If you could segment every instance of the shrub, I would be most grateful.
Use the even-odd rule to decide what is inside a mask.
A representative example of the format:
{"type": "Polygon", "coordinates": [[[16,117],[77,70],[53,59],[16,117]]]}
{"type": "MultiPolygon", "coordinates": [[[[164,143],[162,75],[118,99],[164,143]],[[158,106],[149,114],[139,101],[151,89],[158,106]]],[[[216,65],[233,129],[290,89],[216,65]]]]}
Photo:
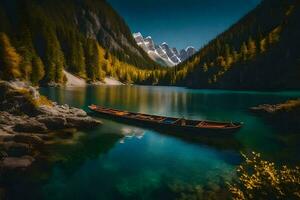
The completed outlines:
{"type": "Polygon", "coordinates": [[[259,153],[252,152],[249,156],[242,154],[245,160],[245,162],[238,167],[237,172],[239,177],[237,181],[233,185],[229,185],[229,189],[232,195],[233,199],[238,200],[248,200],[253,199],[258,200],[283,199],[287,199],[291,200],[296,199],[300,199],[300,169],[298,166],[294,168],[289,168],[286,166],[276,167],[274,163],[267,161],[263,160],[259,153]]]}

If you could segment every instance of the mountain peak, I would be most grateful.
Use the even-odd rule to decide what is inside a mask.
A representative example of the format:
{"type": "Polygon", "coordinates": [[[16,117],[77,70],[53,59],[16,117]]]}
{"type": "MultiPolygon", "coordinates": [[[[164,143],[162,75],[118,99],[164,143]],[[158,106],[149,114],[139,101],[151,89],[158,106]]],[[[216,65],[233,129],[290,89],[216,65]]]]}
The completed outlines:
{"type": "Polygon", "coordinates": [[[134,38],[139,37],[143,37],[141,33],[139,32],[135,33],[133,33],[133,36],[134,38]]]}
{"type": "Polygon", "coordinates": [[[146,38],[143,38],[142,34],[139,32],[135,33],[133,33],[133,37],[134,37],[138,45],[143,48],[145,52],[147,52],[150,57],[151,58],[155,61],[163,65],[171,67],[172,66],[178,65],[180,63],[184,61],[196,53],[196,49],[194,47],[190,46],[186,48],[179,51],[175,47],[171,48],[170,47],[167,42],[164,42],[159,45],[156,44],[153,40],[151,36],[147,36],[146,38]]]}
{"type": "Polygon", "coordinates": [[[187,51],[189,49],[196,49],[192,46],[188,46],[188,48],[187,46],[185,50],[187,51]]]}

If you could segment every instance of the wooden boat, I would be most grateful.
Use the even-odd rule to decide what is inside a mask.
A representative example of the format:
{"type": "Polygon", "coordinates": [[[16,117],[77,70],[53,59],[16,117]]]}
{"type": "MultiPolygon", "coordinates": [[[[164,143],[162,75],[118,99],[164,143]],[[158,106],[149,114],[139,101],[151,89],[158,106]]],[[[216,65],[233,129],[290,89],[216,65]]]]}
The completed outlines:
{"type": "Polygon", "coordinates": [[[168,117],[153,115],[132,112],[119,110],[110,108],[107,108],[95,105],[90,105],[89,109],[105,117],[116,120],[144,127],[148,127],[153,129],[173,132],[177,132],[199,134],[203,134],[216,135],[220,135],[220,133],[232,133],[238,130],[242,127],[242,123],[224,122],[205,121],[199,120],[189,120],[182,118],[168,117]]]}

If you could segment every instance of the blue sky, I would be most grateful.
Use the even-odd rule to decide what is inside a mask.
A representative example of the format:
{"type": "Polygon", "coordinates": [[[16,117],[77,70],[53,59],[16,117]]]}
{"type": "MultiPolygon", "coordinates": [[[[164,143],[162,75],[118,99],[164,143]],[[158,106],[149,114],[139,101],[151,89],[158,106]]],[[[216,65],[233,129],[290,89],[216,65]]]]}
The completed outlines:
{"type": "Polygon", "coordinates": [[[133,32],[140,32],[145,36],[151,35],[156,43],[167,42],[171,47],[184,48],[187,46],[193,46],[198,49],[222,32],[251,10],[256,7],[261,0],[107,0],[118,12],[125,20],[133,32]]]}

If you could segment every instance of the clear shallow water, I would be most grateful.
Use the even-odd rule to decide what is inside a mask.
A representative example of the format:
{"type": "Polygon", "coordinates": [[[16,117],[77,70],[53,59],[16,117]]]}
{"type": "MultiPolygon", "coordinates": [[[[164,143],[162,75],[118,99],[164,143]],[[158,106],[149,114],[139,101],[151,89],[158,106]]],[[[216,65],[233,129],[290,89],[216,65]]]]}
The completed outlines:
{"type": "Polygon", "coordinates": [[[246,124],[236,135],[234,139],[226,140],[214,139],[210,141],[200,139],[196,141],[179,138],[150,130],[119,123],[103,119],[104,125],[94,130],[75,134],[76,140],[68,144],[53,146],[49,153],[57,161],[50,164],[42,163],[30,174],[12,187],[11,191],[15,191],[13,197],[55,199],[171,199],[183,197],[190,194],[207,199],[211,197],[223,198],[226,194],[224,183],[230,180],[234,175],[234,169],[241,161],[239,151],[257,151],[262,153],[263,157],[270,159],[278,163],[299,164],[300,160],[298,155],[300,135],[289,131],[282,132],[265,123],[262,119],[253,115],[248,111],[249,107],[265,103],[278,103],[293,98],[300,98],[300,92],[279,92],[275,93],[253,92],[240,92],[209,90],[194,90],[172,87],[158,87],[124,86],[75,88],[47,88],[40,91],[45,95],[61,104],[67,104],[87,110],[87,105],[95,104],[138,112],[170,116],[200,119],[234,121],[242,121],[246,124]]]}

